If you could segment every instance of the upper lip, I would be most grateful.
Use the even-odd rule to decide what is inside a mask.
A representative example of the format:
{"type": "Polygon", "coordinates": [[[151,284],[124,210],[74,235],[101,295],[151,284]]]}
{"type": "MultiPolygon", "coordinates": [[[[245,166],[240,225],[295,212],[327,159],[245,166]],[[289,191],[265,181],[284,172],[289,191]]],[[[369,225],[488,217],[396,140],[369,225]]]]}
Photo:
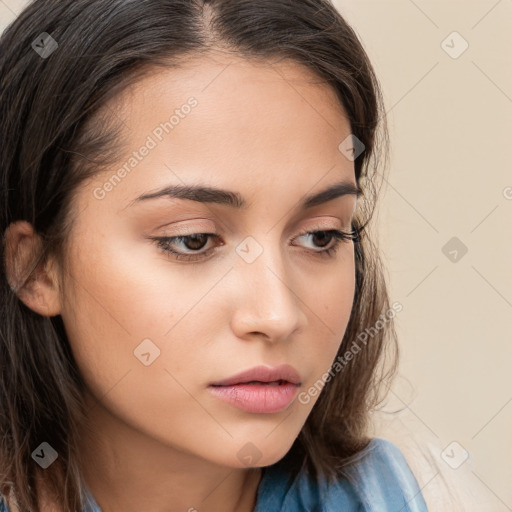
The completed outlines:
{"type": "Polygon", "coordinates": [[[226,386],[254,381],[269,382],[273,382],[281,380],[290,382],[297,385],[301,383],[301,377],[295,368],[288,364],[284,364],[276,367],[260,366],[254,367],[248,370],[244,371],[225,379],[214,382],[209,385],[216,386],[226,386]]]}

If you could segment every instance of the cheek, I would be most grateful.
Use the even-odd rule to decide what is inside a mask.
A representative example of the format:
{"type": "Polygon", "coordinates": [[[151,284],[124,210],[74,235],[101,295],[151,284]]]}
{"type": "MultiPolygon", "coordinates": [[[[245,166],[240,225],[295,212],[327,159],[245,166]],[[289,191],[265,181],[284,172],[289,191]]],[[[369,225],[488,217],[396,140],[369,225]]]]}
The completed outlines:
{"type": "Polygon", "coordinates": [[[355,268],[353,255],[347,253],[347,256],[340,260],[340,264],[336,265],[329,277],[322,281],[322,286],[311,287],[308,291],[304,292],[305,302],[310,309],[310,317],[312,325],[312,329],[317,335],[313,334],[308,337],[310,345],[305,352],[316,359],[316,378],[329,369],[337,353],[345,334],[352,311],[355,291],[355,268]]]}
{"type": "Polygon", "coordinates": [[[304,300],[317,316],[317,321],[323,323],[326,331],[337,335],[345,330],[352,308],[355,291],[355,265],[353,251],[349,246],[335,264],[329,267],[329,271],[324,273],[318,281],[314,276],[308,283],[307,288],[303,290],[304,300]]]}
{"type": "Polygon", "coordinates": [[[122,233],[117,229],[112,228],[109,232],[95,234],[87,233],[80,238],[89,242],[87,247],[83,247],[80,253],[75,252],[72,265],[74,278],[71,283],[76,297],[73,310],[82,323],[85,330],[91,332],[116,334],[115,338],[124,337],[134,343],[150,336],[162,337],[207,293],[212,284],[206,280],[202,280],[190,271],[184,271],[182,267],[169,261],[153,242],[122,233]],[[93,243],[96,239],[100,243],[93,243]]]}
{"type": "Polygon", "coordinates": [[[79,253],[75,250],[70,263],[71,277],[66,281],[68,301],[64,301],[62,316],[75,359],[85,379],[100,397],[130,372],[129,378],[140,383],[155,378],[157,367],[162,374],[164,367],[172,368],[174,361],[183,361],[183,365],[193,357],[194,352],[190,350],[189,336],[182,330],[191,325],[186,313],[207,293],[210,283],[189,284],[181,271],[171,270],[171,266],[164,258],[156,257],[149,243],[128,244],[111,236],[98,236],[84,235],[81,240],[100,240],[99,244],[81,244],[79,253]],[[187,347],[182,345],[170,347],[172,339],[180,336],[187,340],[187,347]],[[150,367],[143,364],[143,359],[151,361],[150,367]]]}
{"type": "Polygon", "coordinates": [[[191,397],[189,393],[198,394],[190,375],[207,375],[208,370],[202,349],[206,336],[197,336],[198,323],[193,308],[207,292],[212,283],[205,283],[195,288],[184,282],[183,273],[169,271],[170,265],[164,261],[147,258],[144,252],[133,248],[126,252],[111,245],[104,245],[89,248],[92,259],[76,258],[72,267],[71,294],[62,315],[75,360],[90,393],[116,416],[165,442],[172,437],[179,444],[186,444],[192,437],[201,437],[206,414],[191,397]],[[190,419],[186,427],[183,417],[190,419]]]}

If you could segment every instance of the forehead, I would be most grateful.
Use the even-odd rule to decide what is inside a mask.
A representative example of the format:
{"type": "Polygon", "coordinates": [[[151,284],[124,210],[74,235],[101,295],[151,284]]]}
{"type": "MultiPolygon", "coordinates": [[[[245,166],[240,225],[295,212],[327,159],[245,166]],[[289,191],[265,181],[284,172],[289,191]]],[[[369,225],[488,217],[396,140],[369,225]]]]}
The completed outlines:
{"type": "Polygon", "coordinates": [[[311,69],[296,61],[284,58],[276,59],[254,57],[246,58],[213,50],[208,53],[189,57],[181,57],[166,67],[148,65],[144,72],[140,72],[138,80],[117,97],[118,100],[140,103],[146,101],[152,103],[156,100],[168,101],[173,98],[155,97],[154,93],[178,95],[187,92],[217,100],[228,99],[233,95],[243,97],[258,92],[261,96],[271,91],[282,100],[292,92],[304,101],[329,104],[319,107],[318,115],[325,116],[334,110],[336,114],[344,116],[345,112],[332,86],[311,69]]]}
{"type": "Polygon", "coordinates": [[[350,124],[340,100],[334,89],[311,70],[293,61],[247,60],[237,57],[213,52],[167,68],[149,68],[147,75],[126,90],[116,101],[122,106],[122,117],[130,132],[125,134],[128,140],[136,144],[135,138],[143,133],[150,133],[162,122],[169,121],[173,113],[179,114],[181,121],[184,116],[180,111],[190,97],[194,97],[198,104],[185,123],[174,123],[172,138],[177,140],[181,134],[188,136],[193,129],[197,136],[209,135],[205,143],[211,140],[220,141],[228,132],[231,136],[243,129],[237,140],[241,140],[245,134],[251,136],[280,133],[280,142],[286,137],[290,145],[295,135],[310,140],[324,138],[329,133],[337,140],[341,135],[350,133],[350,124]]]}
{"type": "MultiPolygon", "coordinates": [[[[289,60],[279,62],[248,60],[226,55],[209,55],[194,59],[169,68],[155,68],[115,99],[113,109],[123,122],[122,137],[126,150],[118,168],[124,164],[126,177],[109,196],[121,208],[141,193],[171,184],[199,182],[242,191],[272,187],[302,195],[329,173],[326,184],[354,177],[353,164],[337,148],[351,132],[350,122],[334,89],[309,69],[289,60]],[[132,153],[149,146],[142,159],[132,153]],[[135,165],[126,165],[131,159],[135,165]]],[[[114,167],[102,175],[102,181],[115,171],[114,167]]]]}

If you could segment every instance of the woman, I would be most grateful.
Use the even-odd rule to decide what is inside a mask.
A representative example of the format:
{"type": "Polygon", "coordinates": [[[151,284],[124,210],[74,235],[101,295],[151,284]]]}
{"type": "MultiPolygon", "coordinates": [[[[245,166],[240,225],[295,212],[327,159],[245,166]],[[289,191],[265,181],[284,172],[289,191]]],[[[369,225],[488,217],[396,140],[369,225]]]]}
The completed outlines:
{"type": "Polygon", "coordinates": [[[402,305],[390,303],[377,252],[367,232],[376,199],[376,176],[385,164],[387,134],[379,84],[361,42],[333,6],[326,0],[36,0],[7,28],[0,41],[0,81],[3,261],[1,343],[1,488],[5,510],[171,511],[218,510],[226,511],[375,510],[426,511],[426,506],[417,482],[399,449],[392,442],[368,436],[369,415],[379,402],[383,384],[396,370],[398,353],[392,319],[402,305]],[[389,369],[384,363],[388,350],[394,350],[389,369]]]}

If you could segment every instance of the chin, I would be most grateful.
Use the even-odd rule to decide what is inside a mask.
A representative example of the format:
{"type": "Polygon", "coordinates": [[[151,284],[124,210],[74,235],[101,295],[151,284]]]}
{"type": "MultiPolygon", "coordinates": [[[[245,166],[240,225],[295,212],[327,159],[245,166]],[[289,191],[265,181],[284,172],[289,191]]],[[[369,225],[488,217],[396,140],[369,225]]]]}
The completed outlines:
{"type": "MultiPolygon", "coordinates": [[[[263,436],[259,435],[241,442],[236,442],[235,457],[229,461],[227,465],[238,468],[258,468],[273,465],[284,457],[288,452],[295,441],[295,437],[291,436],[284,439],[281,437],[272,434],[268,437],[263,436]]],[[[224,451],[224,455],[229,450],[229,449],[224,451]]]]}

